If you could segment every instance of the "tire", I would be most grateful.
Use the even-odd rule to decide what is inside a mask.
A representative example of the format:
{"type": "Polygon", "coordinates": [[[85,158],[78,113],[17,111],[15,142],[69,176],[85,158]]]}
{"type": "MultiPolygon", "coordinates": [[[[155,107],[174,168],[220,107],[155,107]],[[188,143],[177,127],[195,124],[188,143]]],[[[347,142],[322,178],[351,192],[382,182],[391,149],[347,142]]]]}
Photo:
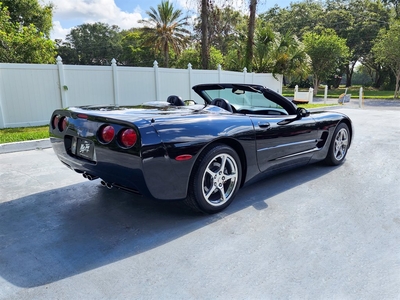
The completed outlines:
{"type": "Polygon", "coordinates": [[[344,123],[340,123],[335,130],[329,148],[328,153],[325,159],[325,163],[329,165],[334,166],[342,164],[346,156],[350,141],[350,134],[348,126],[344,123]]]}
{"type": "Polygon", "coordinates": [[[240,186],[242,173],[241,163],[238,155],[231,147],[224,145],[218,144],[201,155],[195,165],[190,182],[188,196],[185,203],[195,210],[210,214],[217,213],[228,207],[233,200],[240,186]]]}

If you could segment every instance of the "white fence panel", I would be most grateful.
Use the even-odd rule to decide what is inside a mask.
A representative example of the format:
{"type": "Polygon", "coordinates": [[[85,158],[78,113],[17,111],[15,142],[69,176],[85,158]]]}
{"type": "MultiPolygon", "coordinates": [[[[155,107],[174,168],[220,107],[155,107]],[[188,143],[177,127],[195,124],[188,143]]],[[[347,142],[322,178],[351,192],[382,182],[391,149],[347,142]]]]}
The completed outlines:
{"type": "Polygon", "coordinates": [[[46,124],[49,120],[51,114],[53,110],[61,106],[60,92],[57,67],[53,65],[29,65],[29,69],[25,64],[0,64],[0,109],[3,126],[0,121],[0,127],[24,127],[46,124]]]}
{"type": "Polygon", "coordinates": [[[252,73],[246,75],[251,77],[251,81],[248,83],[252,83],[261,85],[265,86],[274,91],[280,94],[282,93],[283,79],[283,75],[275,74],[275,76],[271,74],[260,74],[252,73]]]}
{"type": "Polygon", "coordinates": [[[190,99],[190,91],[189,89],[190,85],[189,81],[188,70],[159,68],[159,83],[158,81],[160,93],[159,96],[159,99],[156,100],[166,101],[168,96],[173,95],[181,96],[183,100],[190,99]]]}
{"type": "Polygon", "coordinates": [[[111,66],[79,66],[63,65],[62,60],[58,56],[56,65],[12,64],[0,64],[0,128],[13,127],[31,126],[48,124],[51,113],[54,109],[70,106],[105,104],[126,105],[134,105],[149,101],[159,100],[164,101],[172,94],[180,96],[184,99],[192,99],[198,102],[203,100],[191,89],[195,84],[224,82],[247,83],[253,83],[266,86],[281,94],[282,88],[282,76],[274,77],[270,74],[259,74],[240,72],[223,71],[220,67],[216,70],[193,70],[190,65],[187,70],[159,68],[155,61],[153,68],[130,67],[117,67],[114,59],[111,66]]]}
{"type": "Polygon", "coordinates": [[[151,101],[156,100],[155,79],[154,70],[151,68],[129,67],[118,67],[118,80],[119,102],[120,105],[131,105],[140,104],[147,101],[151,101]]]}
{"type": "MultiPolygon", "coordinates": [[[[212,70],[192,70],[192,75],[191,86],[198,85],[196,84],[213,83],[217,83],[219,82],[219,78],[218,71],[212,70]]],[[[199,102],[203,101],[201,97],[197,95],[194,91],[191,91],[190,98],[191,99],[197,102],[199,102]]]]}
{"type": "Polygon", "coordinates": [[[67,95],[67,105],[70,106],[86,105],[105,104],[114,104],[113,89],[113,84],[112,71],[111,67],[105,66],[93,66],[89,68],[82,66],[64,66],[65,85],[68,89],[66,93],[67,95]]]}
{"type": "Polygon", "coordinates": [[[226,71],[221,71],[220,82],[223,83],[245,83],[245,74],[240,72],[226,71]]]}

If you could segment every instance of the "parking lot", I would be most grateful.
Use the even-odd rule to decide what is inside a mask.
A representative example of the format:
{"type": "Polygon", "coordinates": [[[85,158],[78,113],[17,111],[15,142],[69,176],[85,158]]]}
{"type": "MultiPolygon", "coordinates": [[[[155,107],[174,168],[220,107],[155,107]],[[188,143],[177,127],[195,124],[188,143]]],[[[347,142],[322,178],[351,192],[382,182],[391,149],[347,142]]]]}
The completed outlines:
{"type": "Polygon", "coordinates": [[[157,202],[121,191],[107,189],[101,186],[99,180],[89,181],[65,167],[49,149],[0,154],[0,299],[400,299],[400,107],[383,106],[361,109],[349,105],[336,108],[352,118],[355,129],[355,138],[343,166],[332,167],[316,164],[261,180],[241,190],[232,205],[224,212],[214,215],[202,215],[194,213],[175,202],[157,202]]]}

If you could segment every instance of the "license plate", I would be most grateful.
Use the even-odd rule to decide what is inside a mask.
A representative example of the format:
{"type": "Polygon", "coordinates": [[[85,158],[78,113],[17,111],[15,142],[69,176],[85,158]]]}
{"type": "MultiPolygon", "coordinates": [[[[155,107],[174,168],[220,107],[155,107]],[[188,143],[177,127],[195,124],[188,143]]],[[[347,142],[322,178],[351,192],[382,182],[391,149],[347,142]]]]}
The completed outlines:
{"type": "Polygon", "coordinates": [[[78,138],[77,140],[76,149],[76,155],[90,160],[94,160],[94,145],[92,141],[81,139],[78,138]]]}

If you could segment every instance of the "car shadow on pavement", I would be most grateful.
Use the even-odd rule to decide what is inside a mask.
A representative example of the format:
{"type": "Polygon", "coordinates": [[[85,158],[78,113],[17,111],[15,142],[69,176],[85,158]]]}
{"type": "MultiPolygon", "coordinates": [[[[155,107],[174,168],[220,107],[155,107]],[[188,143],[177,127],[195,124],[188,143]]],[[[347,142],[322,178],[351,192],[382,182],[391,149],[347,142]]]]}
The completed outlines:
{"type": "Polygon", "coordinates": [[[16,286],[27,288],[44,285],[82,273],[138,254],[160,246],[222,219],[243,209],[251,208],[267,210],[269,198],[326,174],[336,169],[318,164],[298,169],[258,181],[240,190],[233,204],[222,212],[214,215],[205,215],[192,212],[179,202],[155,201],[115,189],[109,190],[101,186],[99,182],[86,182],[27,196],[22,198],[0,204],[0,276],[16,286]]]}

